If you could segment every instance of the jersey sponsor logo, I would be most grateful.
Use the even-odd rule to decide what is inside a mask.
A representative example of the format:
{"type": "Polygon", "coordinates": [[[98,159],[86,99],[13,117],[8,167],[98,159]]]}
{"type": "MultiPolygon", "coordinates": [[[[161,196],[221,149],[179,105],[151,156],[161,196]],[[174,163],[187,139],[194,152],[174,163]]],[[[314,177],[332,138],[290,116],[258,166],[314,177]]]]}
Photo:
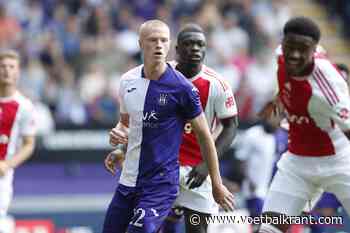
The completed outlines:
{"type": "Polygon", "coordinates": [[[159,123],[157,121],[159,120],[158,115],[158,113],[156,111],[152,110],[153,111],[145,112],[143,113],[142,118],[143,121],[142,124],[139,125],[139,127],[148,128],[159,128],[159,123]]]}
{"type": "Polygon", "coordinates": [[[144,112],[143,115],[143,120],[146,121],[158,120],[157,113],[153,110],[149,112],[144,112]]]}
{"type": "Polygon", "coordinates": [[[347,120],[349,117],[350,112],[349,111],[347,108],[343,108],[337,113],[340,118],[344,120],[347,120]]]}
{"type": "Polygon", "coordinates": [[[309,124],[310,122],[310,121],[309,117],[305,116],[298,116],[294,114],[287,114],[287,118],[290,123],[303,124],[309,124]]]}
{"type": "Polygon", "coordinates": [[[160,94],[159,99],[158,101],[159,105],[163,106],[167,104],[168,103],[167,94],[160,94]]]}
{"type": "Polygon", "coordinates": [[[230,108],[230,107],[234,106],[235,100],[234,102],[234,98],[235,97],[231,96],[227,98],[225,102],[225,104],[226,108],[230,108]]]}

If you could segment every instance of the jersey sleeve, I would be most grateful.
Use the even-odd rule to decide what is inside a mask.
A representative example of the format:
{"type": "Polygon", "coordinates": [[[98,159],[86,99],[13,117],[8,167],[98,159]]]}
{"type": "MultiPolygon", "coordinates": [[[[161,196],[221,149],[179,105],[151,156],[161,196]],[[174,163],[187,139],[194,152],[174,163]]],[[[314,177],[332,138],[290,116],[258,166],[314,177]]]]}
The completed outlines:
{"type": "Polygon", "coordinates": [[[34,107],[30,102],[23,107],[22,114],[22,116],[20,125],[20,134],[23,136],[33,136],[36,134],[37,130],[37,114],[34,107]]]}
{"type": "Polygon", "coordinates": [[[124,82],[123,77],[122,75],[121,80],[119,86],[118,94],[118,98],[120,107],[120,112],[121,114],[126,113],[127,113],[124,102],[125,85],[124,82]]]}
{"type": "Polygon", "coordinates": [[[194,118],[201,114],[202,113],[202,109],[200,100],[199,91],[192,83],[187,83],[189,84],[185,86],[183,95],[181,100],[181,104],[183,116],[184,118],[189,120],[194,118]]]}
{"type": "Polygon", "coordinates": [[[322,102],[325,107],[323,111],[326,116],[331,118],[344,132],[350,130],[350,101],[349,90],[347,85],[345,81],[340,74],[330,62],[328,62],[322,68],[317,68],[316,71],[315,76],[321,88],[321,97],[322,102]]]}
{"type": "Polygon", "coordinates": [[[231,88],[230,85],[222,80],[219,81],[214,83],[217,84],[213,87],[215,88],[217,93],[216,96],[214,104],[214,108],[216,116],[220,119],[222,119],[230,117],[237,115],[237,105],[231,88]]]}

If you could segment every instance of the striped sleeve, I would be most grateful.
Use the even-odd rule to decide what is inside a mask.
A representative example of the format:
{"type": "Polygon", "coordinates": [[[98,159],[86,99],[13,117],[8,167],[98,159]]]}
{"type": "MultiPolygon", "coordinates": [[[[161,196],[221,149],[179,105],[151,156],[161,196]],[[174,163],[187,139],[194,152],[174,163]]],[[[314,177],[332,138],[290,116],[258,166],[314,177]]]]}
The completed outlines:
{"type": "Polygon", "coordinates": [[[350,130],[350,99],[349,94],[348,87],[346,83],[339,72],[335,68],[328,60],[324,60],[314,69],[313,77],[319,90],[320,90],[321,98],[323,98],[323,102],[326,102],[326,109],[325,113],[343,130],[350,130]]]}
{"type": "MultiPolygon", "coordinates": [[[[215,84],[216,92],[214,106],[215,112],[218,118],[222,119],[230,117],[237,115],[238,111],[237,110],[237,105],[231,88],[228,83],[223,84],[228,88],[223,88],[218,84],[219,82],[213,82],[214,86],[215,84]]],[[[223,79],[221,82],[224,82],[223,79]]]]}

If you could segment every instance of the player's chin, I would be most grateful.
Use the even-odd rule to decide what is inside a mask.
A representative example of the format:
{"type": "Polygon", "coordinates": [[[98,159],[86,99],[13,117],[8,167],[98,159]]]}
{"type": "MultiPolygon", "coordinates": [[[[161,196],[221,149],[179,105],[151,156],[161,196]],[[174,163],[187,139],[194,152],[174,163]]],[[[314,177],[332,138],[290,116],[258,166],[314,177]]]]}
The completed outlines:
{"type": "Polygon", "coordinates": [[[200,59],[189,59],[188,62],[188,64],[193,65],[191,66],[195,66],[198,65],[202,63],[202,60],[200,59]]]}
{"type": "Polygon", "coordinates": [[[286,66],[286,68],[289,74],[292,75],[296,75],[300,73],[301,67],[300,65],[288,65],[290,66],[286,66]]]}

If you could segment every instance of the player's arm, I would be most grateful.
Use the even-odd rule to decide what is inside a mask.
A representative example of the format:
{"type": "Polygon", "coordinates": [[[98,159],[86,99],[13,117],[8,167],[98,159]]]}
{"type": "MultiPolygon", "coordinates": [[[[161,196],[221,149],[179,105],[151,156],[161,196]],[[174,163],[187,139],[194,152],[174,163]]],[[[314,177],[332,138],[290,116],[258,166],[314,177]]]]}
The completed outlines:
{"type": "Polygon", "coordinates": [[[0,162],[0,177],[4,175],[10,168],[16,168],[32,156],[35,146],[35,136],[23,136],[23,140],[21,146],[17,152],[11,159],[3,161],[0,162]]]}
{"type": "Polygon", "coordinates": [[[112,174],[114,176],[117,168],[121,168],[123,167],[123,163],[125,159],[126,147],[126,145],[124,144],[118,144],[115,149],[108,154],[105,159],[104,163],[106,170],[112,174]]]}
{"type": "Polygon", "coordinates": [[[122,76],[121,79],[119,88],[118,93],[118,97],[120,108],[120,114],[119,121],[115,127],[111,130],[109,134],[110,138],[110,141],[109,141],[112,146],[116,146],[119,144],[126,144],[128,143],[129,123],[129,114],[127,113],[127,109],[124,102],[124,98],[125,86],[123,80],[124,80],[124,76],[122,76]]]}
{"type": "Polygon", "coordinates": [[[337,105],[332,108],[329,108],[330,118],[341,128],[348,140],[350,140],[350,101],[348,100],[344,101],[340,101],[343,103],[338,103],[337,105]]]}
{"type": "MultiPolygon", "coordinates": [[[[274,80],[275,80],[274,87],[274,92],[270,100],[263,105],[261,109],[257,114],[260,119],[260,120],[268,122],[272,119],[281,121],[282,120],[284,116],[283,115],[284,110],[281,102],[279,98],[278,74],[278,70],[276,70],[274,80]]],[[[279,47],[275,50],[276,59],[279,60],[282,55],[282,48],[280,44],[279,47]]]]}
{"type": "MultiPolygon", "coordinates": [[[[227,150],[232,143],[236,134],[236,130],[238,125],[237,107],[231,86],[222,80],[218,80],[218,82],[213,83],[213,94],[211,98],[213,99],[213,110],[216,116],[220,123],[216,129],[212,135],[215,139],[215,144],[219,159],[220,159],[227,150]]],[[[206,163],[202,162],[193,168],[189,174],[187,181],[190,189],[195,188],[201,186],[206,179],[208,175],[208,169],[206,163]]]]}
{"type": "MultiPolygon", "coordinates": [[[[349,141],[350,139],[350,129],[343,129],[342,128],[343,132],[349,141]]],[[[349,111],[350,111],[350,110],[349,109],[349,111]]]]}
{"type": "Polygon", "coordinates": [[[115,149],[109,153],[106,157],[104,161],[105,168],[113,175],[115,175],[116,168],[118,167],[122,168],[123,163],[125,159],[126,150],[128,141],[129,125],[129,115],[125,113],[121,113],[120,116],[120,120],[117,124],[110,132],[110,144],[115,147],[115,149]]]}
{"type": "Polygon", "coordinates": [[[23,136],[22,145],[21,147],[15,155],[11,159],[7,161],[10,167],[15,168],[22,164],[25,161],[31,157],[33,153],[35,146],[35,136],[23,136]]]}
{"type": "MultiPolygon", "coordinates": [[[[238,116],[233,116],[228,118],[222,119],[220,120],[222,127],[215,141],[216,150],[217,150],[219,160],[227,150],[232,143],[235,137],[237,129],[238,123],[238,116]]],[[[208,175],[208,168],[206,163],[204,161],[198,165],[194,167],[189,174],[187,179],[186,184],[189,185],[189,189],[197,188],[197,187],[201,186],[206,179],[208,175]]]]}
{"type": "Polygon", "coordinates": [[[213,195],[216,202],[221,205],[224,209],[229,210],[233,209],[233,195],[223,186],[221,178],[219,171],[219,166],[217,154],[214,142],[211,135],[207,122],[203,113],[202,113],[190,121],[197,138],[200,147],[203,158],[206,162],[208,167],[210,178],[211,176],[213,191],[213,195]]]}
{"type": "Polygon", "coordinates": [[[320,67],[320,69],[317,74],[321,74],[326,77],[328,85],[330,92],[325,92],[321,90],[318,96],[319,103],[318,108],[323,114],[333,120],[342,130],[347,138],[350,140],[350,98],[348,94],[349,90],[348,85],[337,70],[333,66],[331,63],[326,63],[324,67],[320,67]],[[333,77],[331,78],[327,78],[328,77],[333,77]]]}
{"type": "Polygon", "coordinates": [[[235,137],[237,132],[238,122],[238,115],[231,117],[223,119],[220,119],[221,125],[222,123],[223,128],[221,132],[217,138],[215,142],[215,145],[217,150],[218,158],[220,159],[230,146],[232,143],[235,137]]]}
{"type": "Polygon", "coordinates": [[[120,119],[116,126],[110,132],[110,144],[113,146],[115,146],[119,144],[127,144],[128,142],[129,123],[129,115],[125,113],[121,113],[120,115],[120,119]]]}
{"type": "Polygon", "coordinates": [[[214,100],[214,108],[215,114],[221,125],[223,129],[215,140],[215,145],[220,159],[230,146],[235,138],[238,125],[238,113],[237,106],[232,90],[231,86],[223,80],[218,79],[220,84],[215,86],[216,88],[216,94],[214,100]]]}
{"type": "Polygon", "coordinates": [[[123,99],[124,87],[123,82],[121,81],[118,92],[120,108],[120,116],[119,121],[115,127],[110,131],[109,136],[110,136],[109,141],[112,146],[115,147],[114,150],[107,155],[104,161],[105,168],[114,175],[117,167],[122,168],[123,163],[125,159],[125,156],[127,148],[129,129],[129,115],[126,110],[123,99]]]}

